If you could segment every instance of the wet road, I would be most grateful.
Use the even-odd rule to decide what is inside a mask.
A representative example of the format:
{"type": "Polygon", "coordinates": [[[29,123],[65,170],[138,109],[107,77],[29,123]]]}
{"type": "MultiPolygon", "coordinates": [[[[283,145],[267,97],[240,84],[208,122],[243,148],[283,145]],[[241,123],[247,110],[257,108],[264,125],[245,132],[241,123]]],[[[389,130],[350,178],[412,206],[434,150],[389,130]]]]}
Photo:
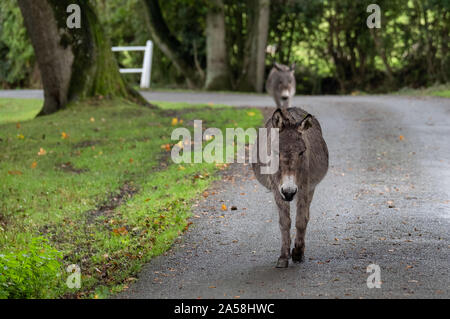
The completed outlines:
{"type": "Polygon", "coordinates": [[[330,168],[326,177],[317,188],[311,208],[311,216],[306,237],[305,263],[291,264],[288,269],[278,269],[274,267],[279,254],[280,240],[277,211],[271,194],[258,184],[247,166],[235,164],[209,192],[209,196],[196,203],[190,231],[180,238],[169,252],[151,261],[139,276],[139,280],[118,298],[309,298],[313,297],[338,298],[449,298],[450,231],[450,99],[414,98],[382,96],[376,97],[358,97],[298,97],[295,103],[315,115],[321,123],[330,153],[330,168]],[[366,283],[369,274],[365,271],[370,264],[379,265],[381,272],[381,288],[369,289],[366,283]],[[221,204],[236,206],[238,210],[222,212],[221,204]]]}
{"type": "MultiPolygon", "coordinates": [[[[117,298],[384,298],[450,298],[450,103],[449,99],[390,96],[296,97],[294,105],[302,107],[317,117],[321,124],[330,154],[330,168],[326,177],[317,188],[311,207],[311,216],[306,237],[305,263],[290,264],[288,269],[275,269],[275,265],[281,245],[277,211],[272,196],[254,178],[248,166],[234,164],[208,192],[208,196],[194,205],[191,229],[178,239],[170,251],[152,260],[142,271],[137,282],[117,298]],[[370,264],[379,265],[381,272],[381,288],[368,289],[366,282],[369,273],[365,271],[370,264]],[[221,204],[236,206],[237,210],[222,212],[221,204]]],[[[274,104],[268,96],[235,94],[146,92],[145,96],[152,101],[184,101],[196,103],[212,103],[242,106],[269,106],[274,104]]],[[[40,91],[27,91],[23,93],[0,91],[0,96],[39,97],[40,91]]]]}

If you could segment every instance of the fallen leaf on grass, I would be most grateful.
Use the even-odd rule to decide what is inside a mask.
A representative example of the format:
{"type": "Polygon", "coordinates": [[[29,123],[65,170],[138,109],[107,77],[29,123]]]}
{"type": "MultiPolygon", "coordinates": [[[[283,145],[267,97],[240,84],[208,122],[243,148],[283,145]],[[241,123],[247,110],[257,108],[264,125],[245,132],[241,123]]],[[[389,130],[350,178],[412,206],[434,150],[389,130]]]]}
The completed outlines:
{"type": "Polygon", "coordinates": [[[223,170],[228,167],[228,164],[222,163],[216,163],[215,165],[219,170],[223,170]]]}
{"type": "Polygon", "coordinates": [[[184,145],[183,141],[179,141],[176,145],[181,149],[184,149],[184,145]]]}
{"type": "Polygon", "coordinates": [[[189,227],[192,223],[193,222],[188,222],[186,226],[185,225],[184,229],[186,232],[189,228],[189,227]]]}
{"type": "Polygon", "coordinates": [[[166,151],[170,151],[171,149],[171,148],[170,144],[163,144],[162,146],[161,144],[161,149],[165,149],[166,151]]]}
{"type": "Polygon", "coordinates": [[[8,174],[13,175],[22,175],[22,172],[17,170],[12,170],[14,171],[8,171],[8,174]]]}
{"type": "Polygon", "coordinates": [[[128,232],[126,228],[127,227],[119,227],[121,228],[113,229],[113,233],[114,233],[118,235],[124,235],[128,234],[128,232]]]}

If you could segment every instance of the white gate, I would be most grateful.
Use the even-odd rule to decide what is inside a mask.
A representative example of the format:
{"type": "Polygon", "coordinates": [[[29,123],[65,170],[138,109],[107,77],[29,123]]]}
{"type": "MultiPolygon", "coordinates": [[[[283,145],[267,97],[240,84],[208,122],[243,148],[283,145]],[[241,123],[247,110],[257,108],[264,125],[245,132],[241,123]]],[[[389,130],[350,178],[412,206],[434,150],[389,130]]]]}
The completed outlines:
{"type": "Polygon", "coordinates": [[[112,52],[125,51],[144,51],[144,55],[143,64],[142,68],[134,68],[120,69],[120,73],[141,73],[141,77],[140,86],[142,88],[150,88],[151,76],[152,63],[153,49],[153,42],[149,40],[146,42],[146,46],[140,46],[118,47],[112,47],[112,52]]]}

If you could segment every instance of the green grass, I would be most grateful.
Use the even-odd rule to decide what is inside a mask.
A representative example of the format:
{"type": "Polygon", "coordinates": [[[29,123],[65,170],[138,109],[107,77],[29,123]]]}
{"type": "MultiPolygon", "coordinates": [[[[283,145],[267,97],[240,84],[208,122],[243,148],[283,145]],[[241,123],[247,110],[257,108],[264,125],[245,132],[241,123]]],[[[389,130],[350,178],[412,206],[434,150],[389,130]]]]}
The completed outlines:
{"type": "Polygon", "coordinates": [[[15,122],[28,120],[32,119],[36,116],[43,104],[43,100],[33,99],[8,99],[2,98],[0,101],[0,124],[11,122],[15,122]]]}
{"type": "Polygon", "coordinates": [[[435,96],[447,98],[450,98],[450,84],[442,84],[438,85],[435,85],[427,88],[417,89],[405,88],[395,93],[398,94],[402,95],[421,96],[435,96]]]}
{"type": "Polygon", "coordinates": [[[163,104],[165,111],[153,110],[121,101],[88,103],[72,106],[55,114],[26,121],[36,114],[41,104],[28,100],[0,100],[3,114],[8,114],[8,119],[2,118],[0,132],[0,254],[26,250],[34,238],[41,236],[49,240],[49,245],[57,249],[64,257],[60,262],[63,270],[70,264],[80,265],[82,273],[82,290],[72,290],[66,287],[65,280],[68,274],[63,271],[62,277],[49,293],[49,297],[104,297],[130,284],[133,277],[145,262],[168,249],[175,238],[187,228],[192,200],[205,190],[216,177],[215,173],[221,166],[213,164],[173,164],[165,144],[176,144],[170,138],[173,128],[184,126],[191,130],[193,119],[203,119],[205,127],[217,127],[223,131],[227,127],[255,127],[261,124],[263,115],[257,110],[203,107],[188,105],[163,104]],[[111,206],[115,199],[125,197],[116,208],[111,206]],[[184,124],[173,125],[173,117],[182,120],[184,124]]]}

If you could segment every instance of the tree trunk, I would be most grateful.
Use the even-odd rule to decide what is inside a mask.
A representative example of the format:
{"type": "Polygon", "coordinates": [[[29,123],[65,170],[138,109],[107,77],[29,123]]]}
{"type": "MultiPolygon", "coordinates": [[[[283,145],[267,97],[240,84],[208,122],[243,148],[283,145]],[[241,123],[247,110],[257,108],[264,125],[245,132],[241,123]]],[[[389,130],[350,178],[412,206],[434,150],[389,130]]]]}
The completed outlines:
{"type": "Polygon", "coordinates": [[[158,0],[143,0],[147,14],[147,23],[153,40],[159,48],[174,64],[177,70],[185,77],[187,84],[190,88],[197,88],[201,87],[201,80],[195,68],[195,60],[193,56],[181,50],[182,45],[170,31],[163,17],[158,0]]]}
{"type": "Polygon", "coordinates": [[[440,34],[441,38],[441,74],[442,82],[445,83],[449,81],[450,79],[449,75],[450,65],[449,45],[447,44],[450,42],[449,31],[450,19],[446,18],[448,14],[449,17],[448,11],[442,10],[442,21],[443,21],[440,34]]]}
{"type": "Polygon", "coordinates": [[[45,115],[53,113],[63,108],[71,101],[97,96],[114,97],[123,97],[137,102],[146,103],[143,98],[126,84],[120,75],[116,61],[113,56],[109,42],[104,34],[95,12],[88,1],[76,0],[17,0],[23,15],[25,25],[32,42],[42,78],[45,98],[44,106],[39,115],[45,115]],[[66,9],[71,4],[78,4],[81,9],[81,28],[68,29],[66,21],[68,16],[66,9]]]}
{"type": "Polygon", "coordinates": [[[386,51],[382,42],[378,35],[378,30],[374,29],[370,29],[371,34],[375,44],[375,47],[378,53],[382,60],[385,67],[385,71],[391,84],[395,83],[395,79],[394,78],[392,69],[389,63],[389,61],[387,56],[386,51]]]}
{"type": "Polygon", "coordinates": [[[246,47],[247,53],[244,58],[242,78],[239,85],[239,90],[262,92],[265,80],[265,61],[266,49],[269,25],[270,11],[270,0],[249,0],[249,13],[249,30],[246,47]]]}
{"type": "Polygon", "coordinates": [[[225,17],[224,12],[224,6],[222,0],[211,0],[209,5],[206,24],[207,46],[207,71],[205,87],[208,90],[227,90],[231,88],[231,84],[230,71],[228,63],[226,41],[225,17]]]}
{"type": "Polygon", "coordinates": [[[342,53],[341,48],[339,42],[339,35],[340,29],[339,31],[337,27],[335,22],[336,18],[331,13],[327,20],[329,24],[328,31],[327,48],[328,52],[326,53],[332,58],[336,71],[335,69],[336,78],[339,84],[341,93],[344,94],[346,93],[346,75],[344,63],[342,63],[342,53]],[[334,44],[336,39],[336,45],[334,44]]]}

